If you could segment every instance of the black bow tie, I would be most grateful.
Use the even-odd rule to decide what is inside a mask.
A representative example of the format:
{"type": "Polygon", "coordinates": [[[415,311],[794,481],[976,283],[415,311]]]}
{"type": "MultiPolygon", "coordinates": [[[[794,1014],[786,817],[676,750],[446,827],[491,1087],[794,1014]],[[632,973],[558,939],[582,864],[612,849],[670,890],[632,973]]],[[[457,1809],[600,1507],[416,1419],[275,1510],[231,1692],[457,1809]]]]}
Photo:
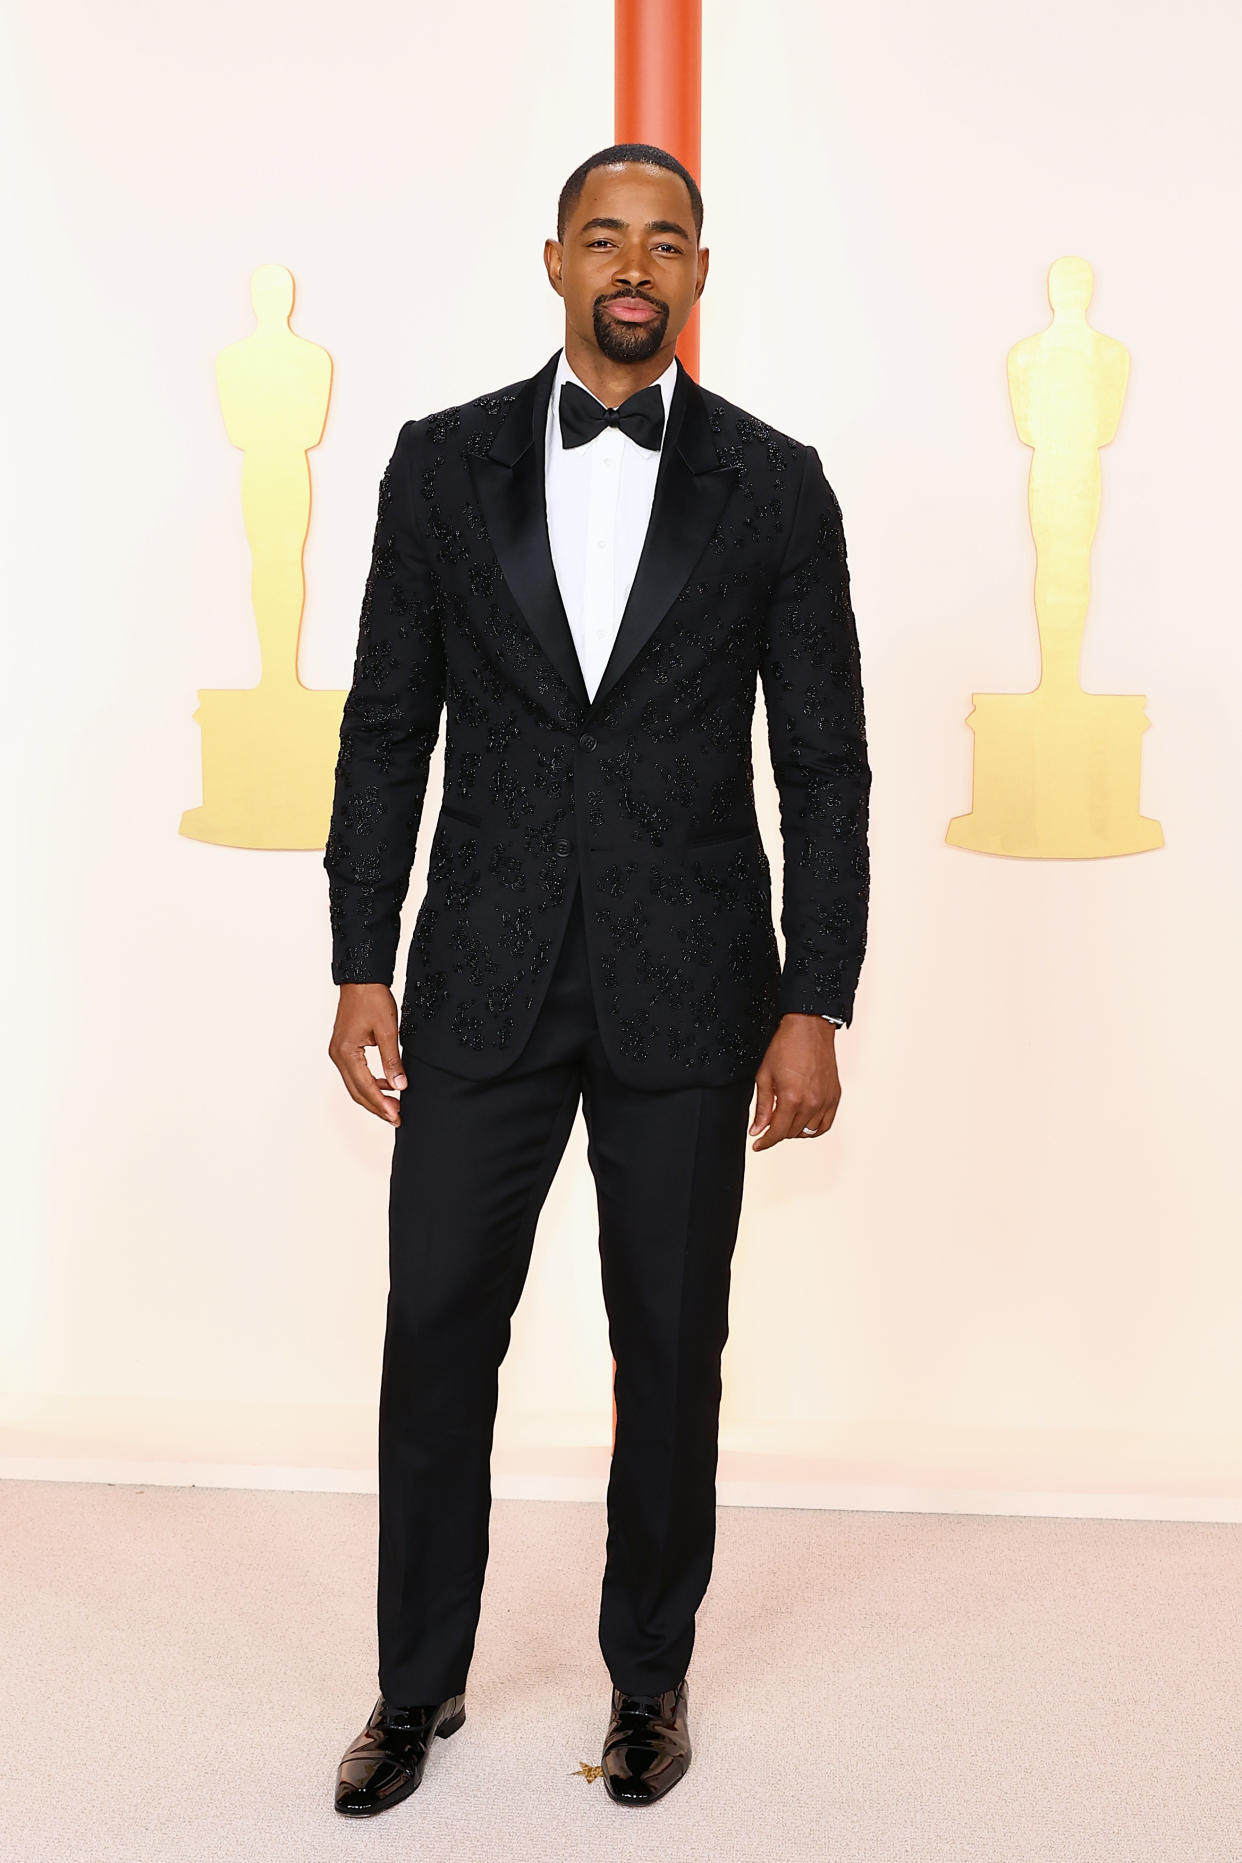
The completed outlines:
{"type": "Polygon", "coordinates": [[[641,446],[654,450],[660,449],[664,422],[664,397],[658,384],[652,384],[632,394],[617,408],[605,409],[597,399],[572,381],[564,381],[561,386],[559,405],[560,428],[563,447],[572,448],[588,442],[607,426],[619,427],[641,446]]]}

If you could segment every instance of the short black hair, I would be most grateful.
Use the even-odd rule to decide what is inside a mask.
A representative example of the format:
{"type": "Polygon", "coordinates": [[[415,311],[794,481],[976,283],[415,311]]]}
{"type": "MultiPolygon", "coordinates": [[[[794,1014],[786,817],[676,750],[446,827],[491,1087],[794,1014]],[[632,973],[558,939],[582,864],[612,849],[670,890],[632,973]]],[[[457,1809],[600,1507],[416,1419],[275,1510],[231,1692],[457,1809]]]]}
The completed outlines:
{"type": "Polygon", "coordinates": [[[557,240],[563,241],[568,218],[580,198],[587,175],[596,167],[618,163],[646,163],[664,168],[681,176],[689,191],[696,241],[700,239],[703,219],[703,201],[695,179],[680,161],[664,149],[644,143],[622,143],[603,149],[588,158],[567,179],[559,195],[557,217],[557,240]]]}

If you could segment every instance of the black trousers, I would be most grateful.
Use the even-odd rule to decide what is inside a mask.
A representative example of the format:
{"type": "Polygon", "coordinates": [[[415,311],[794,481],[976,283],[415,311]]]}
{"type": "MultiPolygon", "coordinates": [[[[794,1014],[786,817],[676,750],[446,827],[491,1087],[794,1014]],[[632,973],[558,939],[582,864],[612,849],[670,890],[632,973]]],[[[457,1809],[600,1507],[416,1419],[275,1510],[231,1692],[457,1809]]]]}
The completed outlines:
{"type": "Polygon", "coordinates": [[[496,1078],[474,1082],[408,1056],[390,1182],[390,1281],[379,1412],[379,1684],[389,1702],[428,1704],[464,1691],[474,1646],[489,1543],[490,1461],[501,1364],[530,1261],[537,1220],[582,1102],[598,1205],[602,1281],[615,1373],[617,1420],[607,1497],[608,1528],[599,1623],[600,1650],[616,1687],[655,1694],[685,1675],[714,1554],[722,1347],[727,1337],[730,1272],[740,1213],[753,1082],[647,1091],[620,1081],[605,1058],[595,1021],[580,890],[547,995],[523,1052],[496,1078]]]}

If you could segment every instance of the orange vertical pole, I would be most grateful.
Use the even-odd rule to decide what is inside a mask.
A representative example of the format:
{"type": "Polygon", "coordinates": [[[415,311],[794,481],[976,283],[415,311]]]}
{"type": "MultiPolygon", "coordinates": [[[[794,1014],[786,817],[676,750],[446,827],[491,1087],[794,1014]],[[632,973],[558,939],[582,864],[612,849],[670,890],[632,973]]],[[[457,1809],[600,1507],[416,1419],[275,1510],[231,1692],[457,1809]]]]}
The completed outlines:
{"type": "MultiPolygon", "coordinates": [[[[683,163],[701,187],[701,0],[615,0],[615,142],[646,142],[664,149],[683,163]]],[[[696,304],[679,338],[676,354],[697,381],[699,357],[699,308],[696,304]]]]}
{"type": "MultiPolygon", "coordinates": [[[[644,142],[662,148],[682,162],[701,187],[701,0],[615,0],[615,143],[644,142]]],[[[677,341],[676,355],[697,382],[699,355],[699,307],[697,303],[677,341]]],[[[614,1359],[612,1419],[614,1447],[617,1418],[614,1359]]]]}

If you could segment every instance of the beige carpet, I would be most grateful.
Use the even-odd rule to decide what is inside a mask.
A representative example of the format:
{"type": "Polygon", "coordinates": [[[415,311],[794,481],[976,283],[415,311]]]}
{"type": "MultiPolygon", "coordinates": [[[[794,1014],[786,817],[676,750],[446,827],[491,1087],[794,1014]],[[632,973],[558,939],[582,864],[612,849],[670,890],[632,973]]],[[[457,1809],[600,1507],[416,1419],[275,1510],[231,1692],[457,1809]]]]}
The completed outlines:
{"type": "Polygon", "coordinates": [[[5,1591],[0,1852],[6,1863],[318,1863],[319,1859],[411,1857],[446,1863],[587,1863],[591,1858],[911,1863],[1238,1863],[1242,1850],[1242,1531],[1236,1526],[725,1508],[691,1674],[692,1766],[685,1780],[655,1808],[626,1811],[577,1774],[580,1761],[598,1762],[609,1689],[594,1631],[605,1522],[599,1506],[497,1501],[483,1612],[462,1733],[434,1747],[420,1792],[373,1823],[345,1823],[330,1808],[334,1764],[374,1703],[373,1497],[11,1482],[0,1484],[0,1543],[5,1591]]]}

